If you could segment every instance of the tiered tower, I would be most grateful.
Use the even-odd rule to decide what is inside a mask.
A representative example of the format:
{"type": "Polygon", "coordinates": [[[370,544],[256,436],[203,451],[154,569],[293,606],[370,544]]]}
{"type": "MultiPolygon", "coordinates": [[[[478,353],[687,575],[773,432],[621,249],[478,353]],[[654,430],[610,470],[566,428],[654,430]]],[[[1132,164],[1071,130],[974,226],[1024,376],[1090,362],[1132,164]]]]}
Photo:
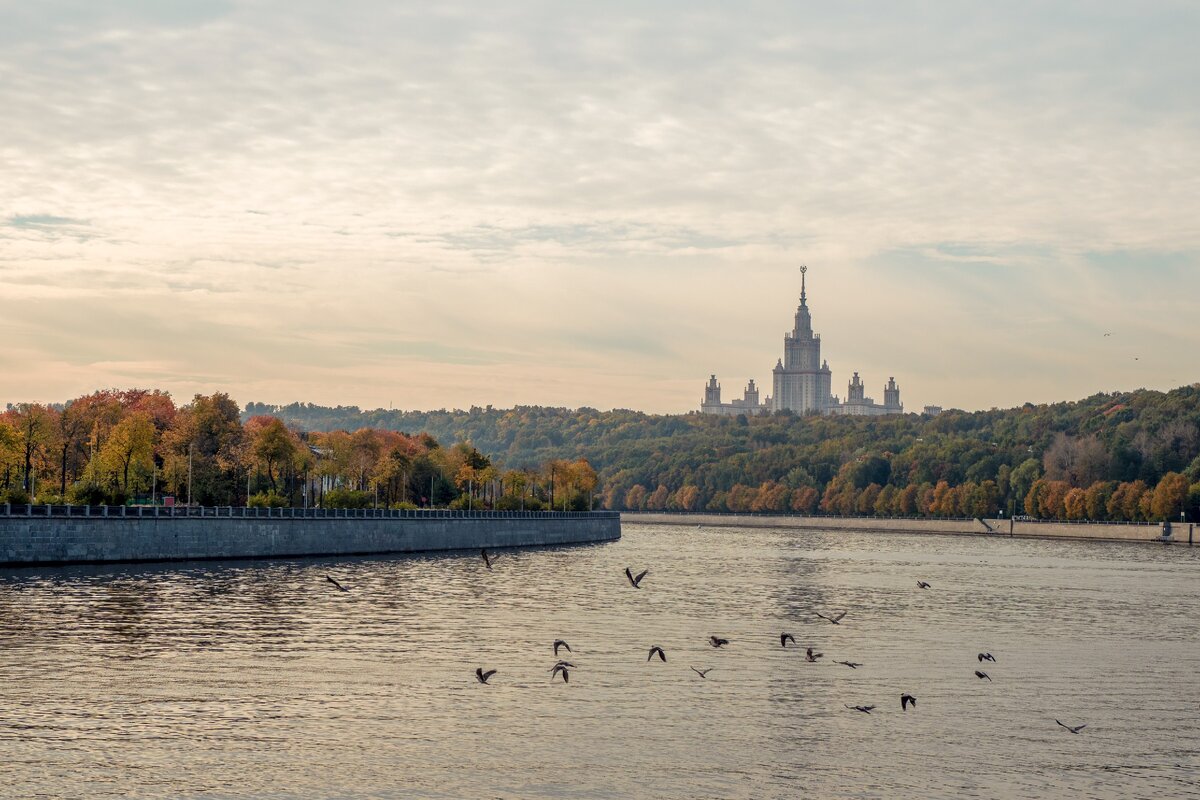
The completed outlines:
{"type": "Polygon", "coordinates": [[[802,290],[794,322],[794,330],[784,336],[784,358],[779,360],[773,371],[773,410],[787,409],[797,413],[817,412],[825,413],[834,403],[831,391],[831,373],[827,363],[820,359],[820,335],[814,333],[806,296],[806,266],[801,266],[802,290]]]}
{"type": "Polygon", "coordinates": [[[705,399],[703,405],[719,406],[721,403],[721,387],[713,373],[705,388],[705,399]]]}
{"type": "Polygon", "coordinates": [[[859,376],[859,373],[856,371],[848,385],[847,401],[850,402],[856,401],[861,402],[865,400],[865,388],[859,376]]]}
{"type": "Polygon", "coordinates": [[[759,391],[753,378],[750,378],[744,393],[744,405],[756,408],[759,406],[759,391]]]}
{"type": "Polygon", "coordinates": [[[903,405],[900,400],[900,390],[893,377],[889,377],[889,380],[884,389],[884,407],[891,413],[902,413],[903,409],[903,405]]]}
{"type": "Polygon", "coordinates": [[[807,302],[806,279],[807,266],[801,266],[801,293],[792,331],[784,334],[784,355],[773,368],[773,396],[766,397],[760,405],[758,388],[752,378],[748,381],[743,399],[734,399],[727,403],[721,403],[721,388],[714,374],[710,376],[700,409],[702,413],[728,416],[786,410],[797,414],[815,413],[831,415],[876,416],[903,413],[899,387],[892,376],[884,388],[884,404],[878,404],[865,394],[865,384],[857,371],[849,382],[846,400],[842,403],[831,393],[831,372],[827,362],[821,358],[821,336],[813,332],[811,315],[807,302]]]}

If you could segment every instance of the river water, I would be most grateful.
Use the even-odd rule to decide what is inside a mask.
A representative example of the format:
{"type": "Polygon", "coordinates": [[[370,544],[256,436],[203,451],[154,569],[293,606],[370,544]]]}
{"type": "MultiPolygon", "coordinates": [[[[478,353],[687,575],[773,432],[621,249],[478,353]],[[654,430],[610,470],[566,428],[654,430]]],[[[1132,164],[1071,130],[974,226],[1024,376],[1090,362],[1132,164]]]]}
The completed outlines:
{"type": "Polygon", "coordinates": [[[1031,797],[1200,797],[1200,548],[1133,544],[630,525],[619,543],[503,553],[489,573],[476,553],[327,560],[0,570],[0,797],[522,798],[1031,797]],[[549,679],[556,637],[572,646],[570,683],[549,679]],[[826,655],[816,664],[778,642],[783,630],[826,655]],[[625,566],[650,571],[637,591],[623,577],[625,566]],[[849,611],[839,626],[814,617],[814,612],[849,611]],[[478,666],[498,670],[488,686],[474,680],[478,666]],[[663,646],[668,662],[645,660],[652,644],[663,646]],[[917,709],[900,711],[901,692],[917,697],[917,709]],[[714,633],[731,641],[718,651],[706,642],[714,633]],[[1075,736],[1054,722],[1088,726],[1075,736]],[[997,663],[978,663],[981,650],[993,653],[997,663]],[[844,706],[877,705],[869,716],[844,706]],[[350,588],[339,593],[326,574],[350,588]],[[702,680],[690,667],[713,670],[702,680]]]}

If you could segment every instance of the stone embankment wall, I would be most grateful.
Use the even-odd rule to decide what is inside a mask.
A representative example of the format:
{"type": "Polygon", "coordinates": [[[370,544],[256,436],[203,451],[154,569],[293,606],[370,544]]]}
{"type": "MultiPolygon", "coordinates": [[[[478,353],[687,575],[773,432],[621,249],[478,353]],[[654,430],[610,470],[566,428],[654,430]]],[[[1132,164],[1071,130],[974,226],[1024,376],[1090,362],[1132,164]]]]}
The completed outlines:
{"type": "MultiPolygon", "coordinates": [[[[1163,542],[1164,528],[1163,523],[1147,524],[1038,522],[991,519],[933,519],[811,516],[755,514],[655,513],[621,513],[624,523],[791,528],[828,531],[841,530],[888,533],[903,532],[969,535],[1011,535],[1015,538],[1047,538],[1163,542]]],[[[1170,541],[1188,544],[1195,538],[1200,544],[1200,531],[1196,531],[1193,523],[1169,525],[1170,541]]]]}
{"type": "Polygon", "coordinates": [[[304,516],[298,508],[293,516],[282,515],[291,509],[273,509],[275,516],[237,516],[243,509],[205,509],[209,516],[51,515],[36,507],[30,515],[14,509],[6,516],[0,506],[0,565],[14,565],[383,554],[443,550],[559,545],[619,540],[621,519],[617,513],[451,512],[385,512],[380,516],[304,516]]]}

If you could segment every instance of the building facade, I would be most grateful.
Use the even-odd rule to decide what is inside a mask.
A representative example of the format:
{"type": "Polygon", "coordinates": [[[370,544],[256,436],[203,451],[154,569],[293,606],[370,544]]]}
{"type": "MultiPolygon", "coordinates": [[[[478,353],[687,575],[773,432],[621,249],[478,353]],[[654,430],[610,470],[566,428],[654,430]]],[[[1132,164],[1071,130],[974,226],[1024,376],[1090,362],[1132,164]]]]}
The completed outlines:
{"type": "Polygon", "coordinates": [[[727,403],[721,403],[721,387],[714,373],[705,387],[705,398],[701,405],[701,413],[729,416],[735,416],[741,414],[753,414],[762,413],[770,409],[770,398],[764,403],[759,402],[759,391],[753,379],[749,380],[742,399],[734,399],[727,403]]]}
{"type": "Polygon", "coordinates": [[[865,387],[856,371],[849,383],[846,401],[833,406],[830,413],[855,416],[877,416],[903,413],[903,406],[899,398],[899,388],[892,376],[884,388],[884,404],[878,404],[871,398],[865,396],[865,387]]]}
{"type": "Polygon", "coordinates": [[[702,413],[731,415],[771,410],[787,410],[800,414],[812,413],[869,416],[903,413],[899,387],[892,376],[884,388],[884,401],[881,405],[865,395],[865,387],[856,371],[849,383],[846,402],[841,402],[832,392],[832,374],[827,361],[821,358],[821,335],[813,332],[811,314],[807,304],[806,283],[807,267],[801,267],[802,289],[792,331],[784,334],[784,353],[773,369],[773,395],[760,405],[753,378],[749,382],[744,399],[725,404],[720,401],[720,387],[715,375],[710,376],[701,408],[702,413]]]}

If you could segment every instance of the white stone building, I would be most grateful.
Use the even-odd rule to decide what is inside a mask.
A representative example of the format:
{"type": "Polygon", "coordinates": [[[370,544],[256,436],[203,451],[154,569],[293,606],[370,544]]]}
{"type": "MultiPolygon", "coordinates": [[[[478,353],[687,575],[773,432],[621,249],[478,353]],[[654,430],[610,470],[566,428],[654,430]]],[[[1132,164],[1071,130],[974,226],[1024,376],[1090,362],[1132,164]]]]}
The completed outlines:
{"type": "Polygon", "coordinates": [[[743,399],[734,399],[727,403],[721,403],[721,387],[717,380],[715,375],[711,375],[708,383],[705,388],[705,398],[701,405],[701,413],[730,416],[742,414],[757,414],[770,410],[770,397],[763,403],[759,403],[759,392],[754,380],[750,379],[744,391],[743,399]]]}
{"type": "Polygon", "coordinates": [[[744,399],[725,403],[720,401],[720,387],[715,375],[710,377],[701,407],[701,413],[731,415],[786,409],[800,414],[811,413],[869,416],[904,413],[898,387],[893,376],[884,387],[884,402],[880,404],[865,396],[865,388],[857,372],[849,382],[847,399],[843,404],[831,391],[832,382],[829,364],[821,358],[821,337],[814,332],[806,295],[806,267],[801,267],[802,289],[792,331],[784,334],[784,354],[773,369],[773,396],[760,404],[758,391],[751,378],[744,399]]]}

